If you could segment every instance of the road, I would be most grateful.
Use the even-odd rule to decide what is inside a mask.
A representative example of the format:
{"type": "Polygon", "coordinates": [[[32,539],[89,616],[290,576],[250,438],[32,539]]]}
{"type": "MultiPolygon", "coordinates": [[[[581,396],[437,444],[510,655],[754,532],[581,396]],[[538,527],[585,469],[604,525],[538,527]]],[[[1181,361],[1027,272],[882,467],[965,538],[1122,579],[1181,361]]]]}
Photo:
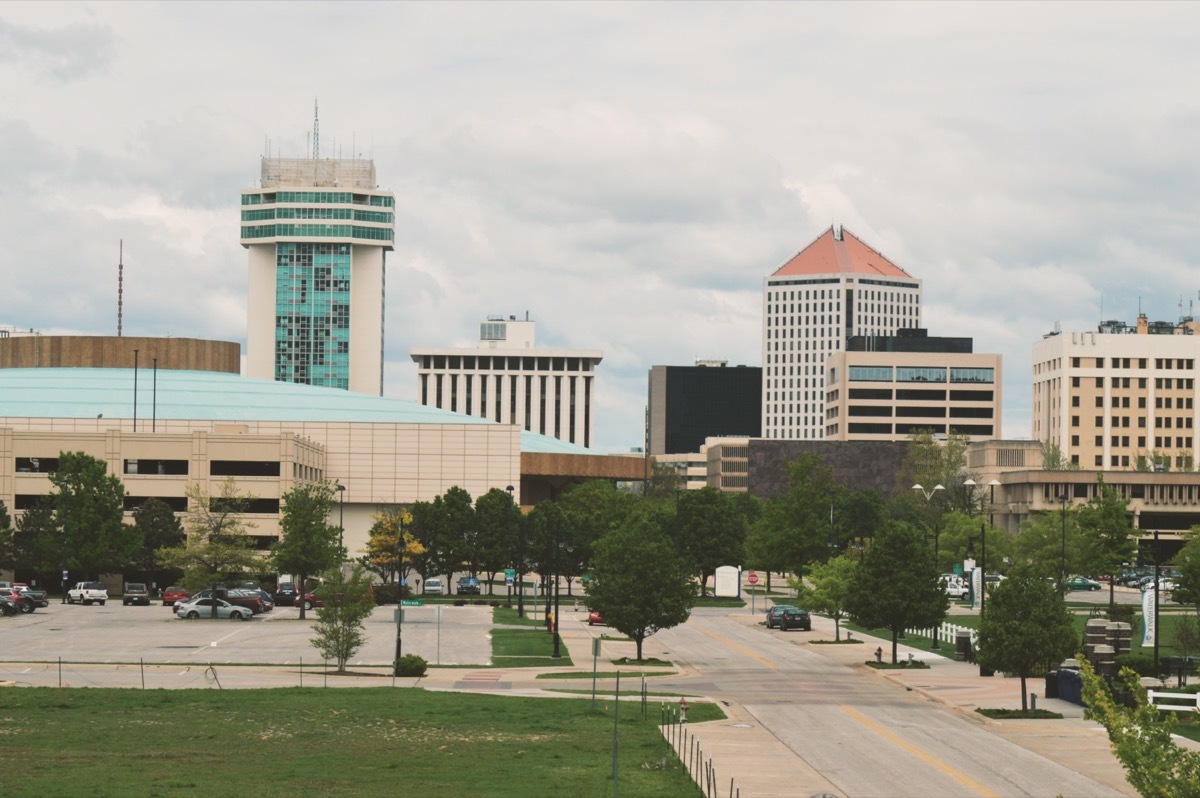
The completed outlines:
{"type": "Polygon", "coordinates": [[[937,798],[944,796],[1119,796],[1118,792],[994,734],[954,712],[858,668],[850,668],[796,644],[789,637],[737,621],[722,610],[696,610],[688,624],[657,634],[647,651],[647,656],[666,654],[695,672],[693,676],[654,679],[654,690],[715,695],[738,703],[809,767],[828,781],[831,791],[850,796],[937,798]]]}

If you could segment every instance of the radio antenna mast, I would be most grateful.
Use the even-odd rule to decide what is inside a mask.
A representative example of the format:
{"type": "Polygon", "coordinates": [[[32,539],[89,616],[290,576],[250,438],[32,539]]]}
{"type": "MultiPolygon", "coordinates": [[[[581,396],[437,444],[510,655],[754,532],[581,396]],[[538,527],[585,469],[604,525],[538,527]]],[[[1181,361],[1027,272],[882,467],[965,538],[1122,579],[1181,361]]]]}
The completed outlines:
{"type": "Polygon", "coordinates": [[[123,294],[123,239],[121,239],[119,246],[118,281],[118,323],[117,336],[121,338],[122,334],[123,294]]]}
{"type": "Polygon", "coordinates": [[[314,160],[319,160],[320,156],[319,139],[319,128],[318,105],[317,100],[314,98],[314,112],[313,141],[312,156],[314,160]]]}

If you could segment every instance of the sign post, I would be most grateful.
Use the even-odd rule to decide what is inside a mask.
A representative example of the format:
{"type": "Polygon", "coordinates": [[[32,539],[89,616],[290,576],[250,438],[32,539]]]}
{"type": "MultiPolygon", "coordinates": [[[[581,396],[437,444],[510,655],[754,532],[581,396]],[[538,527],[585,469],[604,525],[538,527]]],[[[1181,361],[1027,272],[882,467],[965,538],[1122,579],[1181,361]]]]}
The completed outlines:
{"type": "MultiPolygon", "coordinates": [[[[756,572],[752,571],[748,575],[747,580],[750,586],[752,587],[758,584],[759,578],[756,572]]],[[[756,613],[755,605],[756,591],[751,590],[752,602],[752,614],[756,613]]]]}

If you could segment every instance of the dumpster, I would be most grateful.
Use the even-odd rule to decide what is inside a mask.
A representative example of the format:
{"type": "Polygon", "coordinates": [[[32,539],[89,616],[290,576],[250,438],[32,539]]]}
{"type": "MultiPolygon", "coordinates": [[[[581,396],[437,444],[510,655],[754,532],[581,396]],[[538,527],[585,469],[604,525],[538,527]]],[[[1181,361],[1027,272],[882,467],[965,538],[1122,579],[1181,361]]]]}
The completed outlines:
{"type": "Polygon", "coordinates": [[[1059,698],[1083,706],[1082,691],[1082,677],[1078,671],[1066,669],[1057,670],[1059,698]]]}
{"type": "Polygon", "coordinates": [[[1045,685],[1044,698],[1060,698],[1059,689],[1058,671],[1048,671],[1045,677],[1045,685]]]}

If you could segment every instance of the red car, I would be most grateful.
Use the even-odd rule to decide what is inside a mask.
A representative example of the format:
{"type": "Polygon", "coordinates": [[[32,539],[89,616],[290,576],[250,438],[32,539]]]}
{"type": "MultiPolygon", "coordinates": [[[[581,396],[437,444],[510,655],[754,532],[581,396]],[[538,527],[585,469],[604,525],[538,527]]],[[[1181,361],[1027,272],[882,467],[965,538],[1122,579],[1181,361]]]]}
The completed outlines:
{"type": "Polygon", "coordinates": [[[600,613],[594,610],[589,612],[588,621],[589,626],[594,625],[606,625],[600,613]]]}
{"type": "Polygon", "coordinates": [[[181,587],[171,586],[163,590],[162,597],[163,606],[173,607],[176,602],[186,602],[189,598],[189,592],[181,587]]]}

